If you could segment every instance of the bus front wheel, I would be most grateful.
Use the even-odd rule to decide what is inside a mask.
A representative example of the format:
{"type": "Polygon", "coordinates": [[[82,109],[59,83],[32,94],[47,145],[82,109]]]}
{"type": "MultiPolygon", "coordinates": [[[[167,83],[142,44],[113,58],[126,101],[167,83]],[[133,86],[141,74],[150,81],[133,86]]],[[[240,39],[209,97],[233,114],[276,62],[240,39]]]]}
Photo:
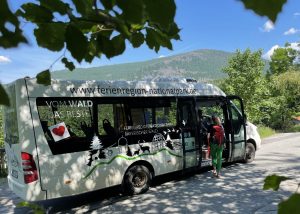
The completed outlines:
{"type": "Polygon", "coordinates": [[[246,155],[244,161],[246,163],[250,163],[254,161],[255,155],[255,148],[253,144],[248,142],[246,145],[246,155]]]}
{"type": "Polygon", "coordinates": [[[129,168],[129,170],[125,174],[122,186],[123,190],[126,194],[133,195],[140,194],[146,192],[149,188],[151,183],[152,177],[152,176],[148,168],[142,165],[136,165],[129,168]]]}

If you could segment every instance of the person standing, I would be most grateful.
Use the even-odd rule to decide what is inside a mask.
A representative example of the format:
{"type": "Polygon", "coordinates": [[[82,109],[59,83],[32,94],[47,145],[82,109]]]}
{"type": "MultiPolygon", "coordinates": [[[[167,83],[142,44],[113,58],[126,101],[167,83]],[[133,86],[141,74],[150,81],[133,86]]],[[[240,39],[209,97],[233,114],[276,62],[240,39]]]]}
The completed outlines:
{"type": "Polygon", "coordinates": [[[220,178],[220,173],[222,165],[222,155],[224,147],[225,139],[224,129],[222,125],[221,121],[219,117],[214,116],[212,117],[213,123],[209,128],[207,137],[210,148],[212,158],[213,174],[218,178],[220,178]]]}

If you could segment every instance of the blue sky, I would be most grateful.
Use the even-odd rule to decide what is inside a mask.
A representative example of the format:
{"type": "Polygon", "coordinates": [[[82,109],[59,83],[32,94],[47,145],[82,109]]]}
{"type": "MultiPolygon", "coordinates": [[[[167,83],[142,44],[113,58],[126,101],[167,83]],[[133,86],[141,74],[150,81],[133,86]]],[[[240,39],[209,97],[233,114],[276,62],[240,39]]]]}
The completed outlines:
{"type": "MultiPolygon", "coordinates": [[[[109,60],[104,57],[94,60],[92,64],[84,63],[76,67],[90,67],[148,60],[154,59],[159,57],[170,56],[195,50],[204,49],[213,49],[233,52],[238,49],[243,50],[247,48],[254,50],[262,49],[266,57],[271,54],[271,50],[275,47],[284,46],[285,42],[294,43],[300,42],[300,5],[298,0],[288,0],[288,3],[284,6],[283,11],[279,14],[277,22],[273,25],[266,17],[260,17],[256,15],[251,11],[245,10],[243,4],[236,0],[176,0],[177,11],[175,20],[181,29],[180,35],[182,41],[173,41],[173,51],[163,48],[157,53],[149,49],[144,45],[140,48],[134,49],[128,44],[125,52],[121,56],[115,57],[109,60]]],[[[51,52],[45,49],[37,47],[35,40],[32,36],[33,25],[22,23],[22,28],[30,42],[30,45],[22,45],[17,48],[11,49],[4,49],[0,48],[0,83],[7,83],[19,78],[27,76],[34,76],[41,71],[48,69],[61,54],[58,52],[51,52]]],[[[9,0],[11,9],[15,10],[23,3],[29,1],[15,1],[9,0]]],[[[51,70],[59,70],[65,67],[59,62],[54,64],[51,70]]]]}

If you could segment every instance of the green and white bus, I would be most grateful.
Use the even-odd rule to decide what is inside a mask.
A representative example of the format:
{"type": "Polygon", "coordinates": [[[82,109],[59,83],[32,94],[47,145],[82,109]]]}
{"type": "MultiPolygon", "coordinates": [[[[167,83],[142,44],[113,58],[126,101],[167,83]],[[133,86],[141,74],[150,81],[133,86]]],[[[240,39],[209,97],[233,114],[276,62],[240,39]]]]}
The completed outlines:
{"type": "Polygon", "coordinates": [[[242,100],[235,96],[228,96],[214,85],[199,83],[190,80],[133,81],[80,81],[52,80],[51,86],[38,85],[35,79],[26,78],[17,80],[6,86],[6,90],[10,97],[11,105],[4,108],[4,122],[5,146],[8,162],[8,181],[10,189],[24,200],[33,201],[69,196],[119,185],[127,194],[138,194],[147,191],[154,177],[172,172],[196,170],[211,165],[211,160],[207,148],[207,128],[211,122],[211,115],[217,115],[221,117],[226,134],[226,148],[223,153],[224,162],[228,162],[241,160],[252,161],[260,143],[246,136],[246,122],[243,110],[242,100]]]}

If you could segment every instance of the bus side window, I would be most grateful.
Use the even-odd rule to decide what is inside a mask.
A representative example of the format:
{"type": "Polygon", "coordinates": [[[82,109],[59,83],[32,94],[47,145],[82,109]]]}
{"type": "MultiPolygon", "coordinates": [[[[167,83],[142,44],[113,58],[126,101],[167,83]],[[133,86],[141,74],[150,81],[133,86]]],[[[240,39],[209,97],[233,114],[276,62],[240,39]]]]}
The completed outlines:
{"type": "Polygon", "coordinates": [[[196,120],[196,118],[192,109],[192,106],[188,103],[184,103],[184,105],[183,105],[181,110],[182,110],[181,114],[180,115],[180,121],[181,125],[183,125],[185,127],[194,127],[196,124],[195,118],[196,120]]]}
{"type": "Polygon", "coordinates": [[[87,99],[71,98],[61,99],[63,98],[55,98],[37,98],[37,107],[39,115],[41,127],[44,133],[45,138],[47,141],[53,155],[60,154],[64,154],[74,152],[85,151],[90,149],[90,142],[93,137],[95,132],[94,128],[93,111],[93,102],[87,99]]]}
{"type": "Polygon", "coordinates": [[[132,123],[133,126],[141,125],[145,125],[145,120],[144,109],[142,108],[131,108],[130,113],[131,113],[132,123]]]}
{"type": "Polygon", "coordinates": [[[239,134],[242,127],[242,117],[239,111],[238,111],[236,106],[232,105],[231,104],[232,114],[232,122],[233,126],[234,134],[239,134]]]}
{"type": "Polygon", "coordinates": [[[165,107],[159,107],[155,108],[155,122],[158,124],[170,124],[174,126],[176,125],[176,103],[174,102],[175,103],[171,103],[171,106],[165,107]]]}
{"type": "MultiPolygon", "coordinates": [[[[49,127],[64,122],[66,126],[71,132],[71,136],[75,136],[83,138],[89,137],[93,137],[93,132],[92,115],[90,109],[87,107],[74,107],[70,108],[70,106],[66,105],[61,105],[56,107],[54,112],[53,109],[48,107],[47,105],[42,102],[39,102],[38,109],[42,127],[43,130],[47,139],[48,140],[52,139],[51,134],[49,134],[49,127]],[[83,126],[89,128],[91,133],[87,133],[83,126]]],[[[75,100],[70,100],[71,103],[75,100]]]]}
{"type": "Polygon", "coordinates": [[[125,127],[127,126],[127,124],[125,112],[124,104],[115,104],[114,106],[116,118],[116,122],[115,127],[119,132],[123,132],[125,127]]]}
{"type": "Polygon", "coordinates": [[[114,135],[115,133],[114,115],[113,104],[98,104],[98,131],[99,135],[114,135]]]}

